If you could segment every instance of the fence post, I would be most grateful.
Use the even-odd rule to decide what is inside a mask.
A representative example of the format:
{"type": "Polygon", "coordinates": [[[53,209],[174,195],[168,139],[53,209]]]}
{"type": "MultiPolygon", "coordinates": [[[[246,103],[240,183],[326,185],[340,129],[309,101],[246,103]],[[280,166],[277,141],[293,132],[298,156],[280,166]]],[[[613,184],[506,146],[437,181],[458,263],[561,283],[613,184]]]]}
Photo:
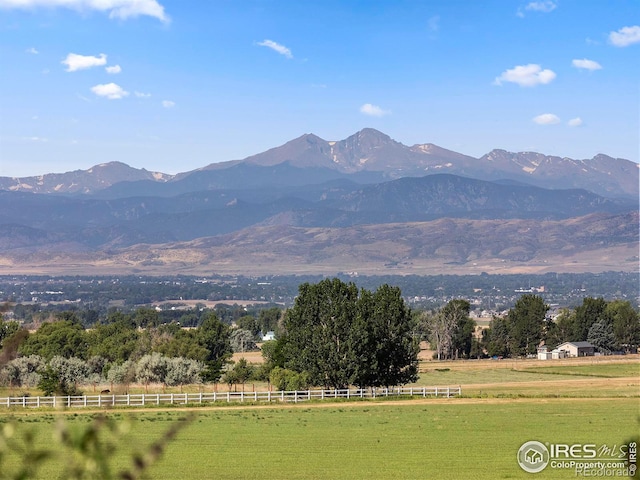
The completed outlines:
{"type": "Polygon", "coordinates": [[[450,389],[451,388],[447,387],[447,398],[451,397],[450,396],[450,389]]]}
{"type": "Polygon", "coordinates": [[[174,402],[174,395],[172,392],[170,395],[170,404],[173,404],[174,402]]]}
{"type": "Polygon", "coordinates": [[[71,404],[70,395],[68,395],[67,398],[67,407],[70,408],[71,404]]]}
{"type": "Polygon", "coordinates": [[[228,390],[227,395],[227,402],[230,402],[230,393],[228,390]]]}
{"type": "Polygon", "coordinates": [[[83,396],[84,402],[84,407],[88,406],[87,405],[87,396],[85,395],[83,396]]]}

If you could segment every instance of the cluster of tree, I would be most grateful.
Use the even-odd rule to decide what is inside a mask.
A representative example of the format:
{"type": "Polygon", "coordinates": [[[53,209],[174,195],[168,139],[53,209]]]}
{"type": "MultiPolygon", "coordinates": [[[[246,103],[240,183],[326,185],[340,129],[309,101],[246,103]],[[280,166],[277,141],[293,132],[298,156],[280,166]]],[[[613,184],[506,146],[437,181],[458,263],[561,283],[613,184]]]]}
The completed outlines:
{"type": "Polygon", "coordinates": [[[196,360],[179,357],[170,358],[158,353],[142,356],[138,361],[128,360],[121,364],[110,363],[103,357],[95,356],[85,360],[75,357],[67,358],[60,356],[55,356],[48,360],[38,355],[32,355],[19,357],[9,362],[0,369],[0,384],[14,388],[27,387],[39,387],[45,395],[80,395],[79,387],[83,385],[98,385],[107,383],[121,385],[136,382],[147,386],[151,383],[160,383],[166,386],[178,386],[201,383],[205,367],[203,363],[196,360]]]}
{"type": "Polygon", "coordinates": [[[30,333],[13,322],[4,322],[0,317],[0,366],[20,357],[38,356],[48,361],[57,356],[85,360],[95,357],[104,358],[108,364],[122,365],[128,362],[138,362],[144,357],[161,355],[168,358],[182,358],[199,362],[205,366],[201,373],[203,381],[217,381],[222,374],[222,370],[232,353],[231,338],[232,329],[218,320],[214,312],[210,311],[196,328],[184,329],[176,324],[159,325],[157,312],[152,309],[139,309],[134,315],[127,315],[117,312],[110,316],[107,323],[97,325],[91,329],[86,330],[72,312],[60,313],[56,321],[44,323],[35,332],[30,333]]]}
{"type": "Polygon", "coordinates": [[[434,356],[439,360],[466,358],[480,355],[480,346],[473,336],[476,324],[469,316],[471,306],[468,301],[460,299],[450,300],[444,307],[436,311],[421,313],[419,320],[419,331],[422,337],[429,340],[431,348],[435,350],[434,356]]]}
{"type": "Polygon", "coordinates": [[[555,322],[545,317],[549,308],[540,297],[533,295],[523,295],[504,318],[496,318],[492,321],[489,329],[483,332],[483,346],[489,356],[518,356],[535,354],[538,346],[543,343],[552,347],[566,342],[587,341],[594,345],[601,353],[610,353],[614,351],[635,351],[640,344],[640,316],[628,301],[616,300],[608,302],[601,298],[586,297],[580,306],[572,310],[564,310],[555,322]]]}
{"type": "Polygon", "coordinates": [[[293,307],[286,312],[280,337],[271,348],[264,352],[268,368],[280,368],[276,372],[283,383],[307,383],[331,388],[344,388],[350,385],[369,387],[399,385],[417,380],[417,358],[419,343],[415,335],[415,323],[410,311],[405,305],[398,288],[383,285],[374,292],[360,290],[352,283],[347,284],[336,278],[324,280],[316,284],[302,284],[293,307]]]}

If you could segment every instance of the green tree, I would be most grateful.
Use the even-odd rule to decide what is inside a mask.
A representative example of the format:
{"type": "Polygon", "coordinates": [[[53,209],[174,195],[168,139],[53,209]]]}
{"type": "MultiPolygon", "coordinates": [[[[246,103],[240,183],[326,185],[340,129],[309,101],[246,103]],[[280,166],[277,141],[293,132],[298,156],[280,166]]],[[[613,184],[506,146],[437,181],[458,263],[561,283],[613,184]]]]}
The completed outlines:
{"type": "Polygon", "coordinates": [[[405,305],[399,288],[383,284],[373,294],[363,289],[357,302],[358,314],[351,330],[351,343],[354,354],[354,372],[351,382],[361,387],[372,387],[400,385],[412,382],[417,379],[417,355],[419,351],[419,339],[414,336],[415,328],[415,321],[409,308],[405,305]]]}
{"type": "Polygon", "coordinates": [[[38,355],[48,360],[58,355],[66,358],[75,357],[84,359],[87,358],[87,340],[83,327],[78,321],[72,320],[61,320],[44,324],[34,333],[29,335],[19,348],[20,355],[38,355]]]}
{"type": "Polygon", "coordinates": [[[143,356],[136,364],[135,368],[136,380],[137,381],[145,385],[145,391],[148,391],[148,385],[151,383],[161,383],[166,386],[166,381],[167,373],[169,368],[168,363],[168,358],[156,352],[151,354],[143,356]]]}
{"type": "Polygon", "coordinates": [[[257,350],[257,346],[253,339],[254,335],[248,330],[240,328],[236,328],[231,331],[230,336],[230,341],[232,348],[233,352],[239,352],[243,353],[249,351],[257,350]]]}
{"type": "Polygon", "coordinates": [[[637,311],[633,309],[629,301],[615,300],[607,304],[605,315],[612,320],[612,325],[615,343],[627,352],[635,352],[640,344],[640,316],[637,311]]]}
{"type": "Polygon", "coordinates": [[[115,317],[113,322],[103,325],[97,325],[91,330],[87,332],[88,356],[100,356],[105,358],[112,362],[121,363],[129,359],[136,350],[139,338],[139,333],[131,319],[123,315],[124,316],[115,317]]]}
{"type": "Polygon", "coordinates": [[[141,328],[156,327],[160,324],[158,311],[152,308],[140,308],[135,311],[135,313],[133,317],[133,321],[136,326],[141,328]]]}
{"type": "Polygon", "coordinates": [[[207,349],[208,353],[204,361],[206,367],[202,375],[204,381],[213,382],[218,381],[222,373],[222,369],[226,362],[231,358],[232,352],[230,341],[230,334],[229,327],[218,320],[215,312],[209,312],[197,330],[196,336],[200,345],[207,349]]]}
{"type": "Polygon", "coordinates": [[[563,309],[555,322],[549,322],[547,326],[546,338],[545,343],[553,348],[556,346],[569,341],[573,341],[574,332],[576,331],[576,325],[575,312],[569,309],[563,309]]]}
{"type": "Polygon", "coordinates": [[[46,364],[44,360],[39,356],[35,355],[31,355],[13,359],[0,370],[0,375],[1,383],[10,387],[35,387],[39,382],[41,377],[40,372],[45,368],[46,364]]]}
{"type": "Polygon", "coordinates": [[[593,345],[602,353],[610,353],[616,349],[615,339],[612,322],[603,319],[594,323],[589,330],[587,341],[593,345]]]}
{"type": "Polygon", "coordinates": [[[489,329],[483,330],[483,344],[489,356],[494,357],[506,357],[511,355],[511,346],[512,342],[511,337],[511,326],[508,318],[495,317],[491,320],[489,329]]]}
{"type": "Polygon", "coordinates": [[[338,279],[328,279],[315,284],[305,283],[299,287],[299,294],[293,307],[286,313],[285,324],[286,333],[279,341],[283,341],[287,367],[298,372],[307,371],[312,383],[326,387],[345,388],[350,384],[354,373],[354,360],[351,345],[351,326],[356,316],[358,290],[354,283],[346,284],[338,279]]]}
{"type": "Polygon", "coordinates": [[[544,338],[544,325],[546,313],[549,308],[544,302],[542,298],[538,296],[530,294],[525,294],[518,299],[514,307],[509,312],[507,316],[510,327],[510,335],[511,343],[510,350],[513,355],[520,355],[535,354],[538,346],[544,338]]]}
{"type": "Polygon", "coordinates": [[[583,303],[575,309],[575,321],[571,341],[583,341],[587,340],[588,334],[590,329],[593,324],[605,318],[606,316],[607,302],[602,298],[597,298],[587,297],[583,299],[583,303]]]}
{"type": "Polygon", "coordinates": [[[186,384],[197,384],[201,383],[201,374],[204,369],[204,364],[196,360],[178,357],[168,359],[167,371],[165,381],[167,385],[172,386],[179,385],[182,392],[182,386],[186,384]]]}
{"type": "Polygon", "coordinates": [[[327,387],[344,388],[352,384],[363,386],[396,385],[412,381],[417,375],[418,340],[413,336],[414,324],[410,310],[404,304],[398,288],[383,285],[374,293],[364,290],[360,292],[353,283],[346,284],[338,279],[328,279],[315,284],[305,283],[299,287],[299,294],[293,307],[286,312],[284,323],[284,333],[279,339],[277,348],[273,349],[274,359],[284,358],[284,362],[277,365],[300,373],[306,372],[310,383],[327,387]]]}
{"type": "Polygon", "coordinates": [[[279,325],[282,318],[283,312],[279,307],[273,307],[261,310],[258,317],[257,324],[259,331],[264,334],[269,331],[273,331],[277,334],[281,334],[279,325]]]}
{"type": "Polygon", "coordinates": [[[230,385],[239,384],[242,386],[243,392],[245,383],[252,378],[255,371],[255,367],[249,364],[245,358],[241,358],[235,364],[232,369],[226,372],[223,378],[224,382],[230,385]]]}
{"type": "Polygon", "coordinates": [[[198,337],[198,332],[195,330],[188,330],[177,328],[177,329],[167,340],[167,341],[155,346],[154,350],[168,357],[182,357],[201,362],[205,362],[209,355],[209,351],[206,347],[202,345],[198,337]]]}

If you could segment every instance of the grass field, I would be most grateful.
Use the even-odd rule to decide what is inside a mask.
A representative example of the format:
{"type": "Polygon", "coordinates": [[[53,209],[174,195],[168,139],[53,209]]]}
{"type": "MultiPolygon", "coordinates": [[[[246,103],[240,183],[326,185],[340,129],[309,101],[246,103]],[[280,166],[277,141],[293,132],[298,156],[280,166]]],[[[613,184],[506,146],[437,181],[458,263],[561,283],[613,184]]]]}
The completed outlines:
{"type": "MultiPolygon", "coordinates": [[[[523,362],[514,370],[496,362],[475,363],[453,362],[429,365],[421,380],[423,384],[462,383],[465,398],[299,404],[295,405],[233,406],[159,410],[112,410],[105,413],[130,429],[119,442],[114,459],[114,472],[129,466],[131,452],[143,450],[186,414],[195,414],[148,472],[148,479],[258,479],[269,478],[311,479],[432,478],[437,479],[574,478],[574,471],[547,469],[539,474],[529,474],[521,470],[516,461],[517,449],[528,440],[555,443],[587,443],[619,445],[640,432],[640,365],[637,358],[630,362],[598,362],[578,361],[561,364],[523,362]]],[[[15,424],[19,435],[31,430],[40,448],[53,448],[52,437],[58,417],[64,417],[72,427],[86,426],[96,412],[30,411],[0,409],[0,422],[15,424]]],[[[38,479],[60,478],[65,459],[40,470],[38,479]]],[[[3,479],[16,465],[17,457],[9,456],[0,474],[3,479]]]]}

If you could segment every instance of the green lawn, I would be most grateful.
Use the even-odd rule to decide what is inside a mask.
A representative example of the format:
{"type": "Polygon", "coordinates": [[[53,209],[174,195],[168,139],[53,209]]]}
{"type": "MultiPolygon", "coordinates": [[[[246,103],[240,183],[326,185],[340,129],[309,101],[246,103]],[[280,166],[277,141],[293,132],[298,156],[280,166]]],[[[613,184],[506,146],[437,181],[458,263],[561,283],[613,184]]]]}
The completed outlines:
{"type": "Polygon", "coordinates": [[[635,376],[640,377],[640,363],[603,363],[601,364],[566,366],[556,366],[542,367],[526,368],[521,371],[527,372],[556,375],[589,376],[610,378],[635,376]]]}
{"type": "MultiPolygon", "coordinates": [[[[493,479],[501,478],[573,478],[573,472],[548,470],[536,477],[521,471],[516,461],[516,453],[521,444],[529,440],[556,443],[574,443],[619,444],[638,431],[639,402],[637,398],[573,399],[475,400],[455,399],[422,403],[407,401],[399,405],[387,405],[377,402],[324,406],[280,407],[197,410],[194,418],[168,446],[163,457],[150,469],[148,478],[157,479],[248,479],[279,478],[300,479],[443,478],[493,479]]],[[[121,425],[128,425],[130,429],[118,444],[115,471],[127,466],[130,453],[141,450],[159,437],[185,413],[176,411],[113,412],[121,425]]],[[[47,413],[26,414],[16,413],[13,417],[18,432],[33,430],[39,447],[52,447],[52,436],[58,415],[47,413]]],[[[59,458],[57,466],[43,467],[38,478],[59,478],[62,464],[68,463],[68,458],[59,458]]],[[[90,415],[72,414],[67,416],[69,423],[75,426],[87,425],[90,415]]],[[[11,457],[0,475],[10,470],[16,457],[11,457]]],[[[5,423],[10,417],[3,415],[0,419],[5,423]]]]}

